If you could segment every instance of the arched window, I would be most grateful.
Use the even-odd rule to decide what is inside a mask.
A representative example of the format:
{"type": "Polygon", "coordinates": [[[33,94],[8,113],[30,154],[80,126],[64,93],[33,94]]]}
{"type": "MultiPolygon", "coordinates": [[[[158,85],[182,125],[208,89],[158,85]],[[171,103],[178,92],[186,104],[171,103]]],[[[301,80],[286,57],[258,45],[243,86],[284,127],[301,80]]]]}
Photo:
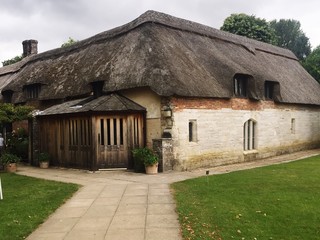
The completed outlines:
{"type": "Polygon", "coordinates": [[[244,150],[251,150],[255,149],[255,132],[256,132],[255,128],[256,122],[250,119],[244,123],[243,131],[244,141],[243,140],[244,146],[244,150]]]}

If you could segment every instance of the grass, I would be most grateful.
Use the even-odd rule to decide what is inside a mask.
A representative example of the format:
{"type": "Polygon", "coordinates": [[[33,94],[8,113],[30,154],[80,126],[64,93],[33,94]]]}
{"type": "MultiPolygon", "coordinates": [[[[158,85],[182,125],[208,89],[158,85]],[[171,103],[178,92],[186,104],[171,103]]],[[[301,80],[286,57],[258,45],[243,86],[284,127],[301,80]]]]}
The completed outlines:
{"type": "Polygon", "coordinates": [[[297,240],[306,239],[320,239],[320,156],[317,156],[294,162],[219,175],[214,175],[185,181],[173,184],[178,211],[184,239],[258,239],[278,240],[283,239],[297,240]]]}
{"type": "Polygon", "coordinates": [[[40,224],[63,203],[69,198],[78,190],[79,186],[75,184],[70,184],[44,180],[13,174],[5,173],[1,173],[0,176],[2,184],[3,195],[4,199],[0,201],[0,240],[17,240],[26,238],[40,224]]]}

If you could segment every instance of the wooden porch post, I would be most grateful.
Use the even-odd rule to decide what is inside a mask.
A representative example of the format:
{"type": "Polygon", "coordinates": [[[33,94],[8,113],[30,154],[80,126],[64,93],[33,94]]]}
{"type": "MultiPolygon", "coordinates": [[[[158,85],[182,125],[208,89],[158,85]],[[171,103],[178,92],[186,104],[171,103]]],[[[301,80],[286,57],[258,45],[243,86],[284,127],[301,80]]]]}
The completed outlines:
{"type": "Polygon", "coordinates": [[[91,116],[91,150],[91,158],[90,156],[91,164],[90,163],[92,172],[97,170],[97,148],[98,144],[96,134],[96,121],[95,116],[91,116]]]}

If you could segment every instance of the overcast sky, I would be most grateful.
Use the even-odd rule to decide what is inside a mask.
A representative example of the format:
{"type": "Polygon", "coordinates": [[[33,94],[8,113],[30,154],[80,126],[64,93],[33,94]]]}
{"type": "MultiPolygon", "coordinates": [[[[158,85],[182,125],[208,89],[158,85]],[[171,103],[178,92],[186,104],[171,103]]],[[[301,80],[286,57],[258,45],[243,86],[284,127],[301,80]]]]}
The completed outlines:
{"type": "Polygon", "coordinates": [[[319,25],[320,21],[320,0],[314,0],[199,0],[97,0],[0,0],[0,67],[2,61],[12,58],[18,55],[22,54],[22,41],[28,39],[33,39],[38,40],[38,51],[42,52],[59,47],[70,37],[77,40],[81,40],[102,32],[124,24],[133,20],[143,13],[148,10],[155,10],[210,26],[218,29],[222,26],[224,19],[234,13],[244,13],[258,17],[264,18],[268,21],[275,19],[295,19],[301,22],[302,29],[310,40],[312,47],[320,46],[320,29],[319,25]]]}

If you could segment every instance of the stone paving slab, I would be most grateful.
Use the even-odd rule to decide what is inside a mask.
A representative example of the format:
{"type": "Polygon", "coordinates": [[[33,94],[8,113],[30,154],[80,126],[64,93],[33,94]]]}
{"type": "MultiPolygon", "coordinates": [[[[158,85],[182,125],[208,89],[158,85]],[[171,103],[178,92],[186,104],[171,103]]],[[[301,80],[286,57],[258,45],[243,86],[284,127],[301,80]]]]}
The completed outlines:
{"type": "Polygon", "coordinates": [[[175,202],[171,193],[169,184],[178,181],[203,176],[208,169],[211,174],[218,174],[285,162],[320,154],[320,149],[316,149],[257,161],[205,169],[200,169],[189,172],[171,172],[154,175],[141,174],[125,171],[90,172],[81,170],[52,168],[48,169],[42,169],[26,166],[19,166],[18,174],[57,181],[77,183],[83,185],[77,193],[54,213],[26,239],[31,240],[91,240],[115,240],[119,239],[142,240],[177,240],[182,239],[176,209],[175,202]]]}

